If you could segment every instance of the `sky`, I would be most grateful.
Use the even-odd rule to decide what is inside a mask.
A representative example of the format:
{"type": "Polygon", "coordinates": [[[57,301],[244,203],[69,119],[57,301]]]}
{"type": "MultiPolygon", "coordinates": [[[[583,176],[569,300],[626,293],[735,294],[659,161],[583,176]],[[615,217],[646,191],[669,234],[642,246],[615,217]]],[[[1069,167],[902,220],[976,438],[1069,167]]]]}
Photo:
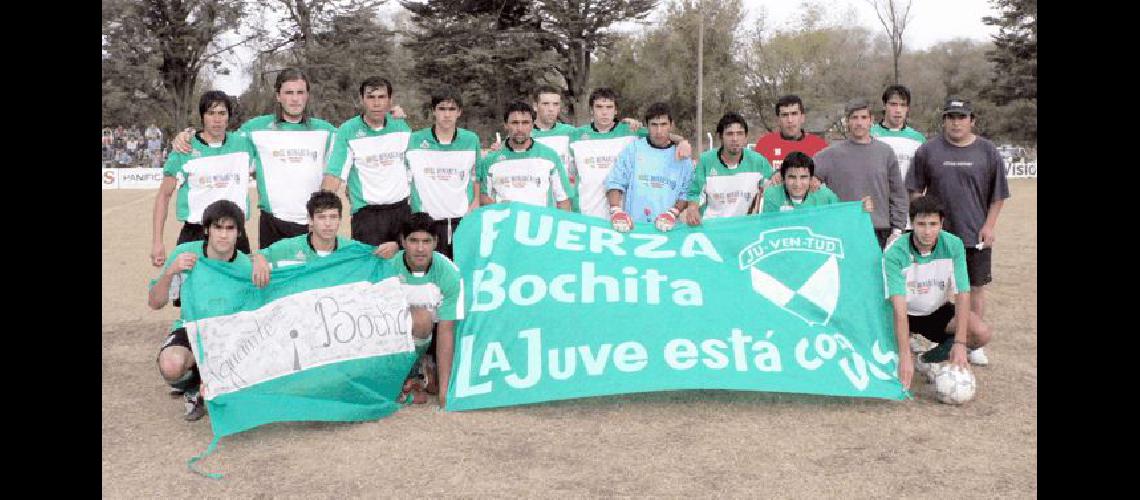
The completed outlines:
{"type": "MultiPolygon", "coordinates": [[[[988,0],[912,0],[912,20],[904,33],[904,48],[912,50],[923,50],[939,42],[963,37],[979,41],[989,41],[991,36],[997,32],[996,27],[987,26],[981,22],[984,16],[994,14],[988,0]]],[[[801,0],[743,0],[747,13],[744,25],[751,25],[761,9],[766,9],[770,27],[786,23],[795,23],[801,0]]],[[[215,76],[215,87],[231,95],[240,95],[249,84],[249,77],[236,65],[247,64],[252,58],[252,50],[241,50],[233,57],[229,76],[215,76]]],[[[858,17],[855,22],[878,32],[882,29],[872,7],[864,0],[837,0],[825,2],[840,13],[851,7],[855,7],[858,17]]],[[[392,12],[403,9],[394,1],[389,1],[381,10],[392,12]]],[[[663,11],[667,1],[663,1],[659,11],[663,11]]]]}

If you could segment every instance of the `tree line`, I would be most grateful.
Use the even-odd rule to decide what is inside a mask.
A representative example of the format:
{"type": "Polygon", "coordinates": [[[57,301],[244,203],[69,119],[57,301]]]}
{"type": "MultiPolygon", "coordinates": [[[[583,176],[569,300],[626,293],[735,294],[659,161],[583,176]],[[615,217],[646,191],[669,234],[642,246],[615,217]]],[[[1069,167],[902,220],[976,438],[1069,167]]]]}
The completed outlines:
{"type": "Polygon", "coordinates": [[[742,0],[401,0],[399,14],[381,18],[381,0],[103,0],[103,125],[156,122],[167,132],[197,123],[196,96],[212,87],[212,77],[234,48],[243,45],[256,51],[247,68],[253,82],[239,97],[237,123],[272,110],[275,74],[286,67],[299,66],[312,78],[310,112],[335,124],[358,113],[358,83],[374,73],[393,81],[395,102],[403,106],[413,127],[429,125],[428,95],[440,84],[451,84],[462,90],[465,102],[460,125],[487,139],[500,129],[503,105],[545,84],[564,89],[564,120],[577,125],[588,121],[587,95],[596,86],[610,86],[619,92],[621,116],[637,116],[651,101],[664,100],[674,108],[679,131],[691,135],[696,131],[696,66],[699,22],[704,21],[703,129],[709,131],[724,111],[741,111],[756,132],[775,129],[774,101],[790,92],[803,96],[808,108],[808,128],[841,137],[842,104],[853,97],[877,98],[896,78],[912,90],[911,125],[928,135],[938,131],[942,101],[950,93],[971,99],[979,116],[977,131],[992,139],[1036,145],[1036,1],[990,0],[998,14],[983,21],[1000,28],[993,41],[951,40],[920,50],[904,50],[896,62],[890,33],[849,24],[853,11],[834,11],[819,0],[803,2],[795,21],[777,26],[761,14],[753,25],[744,25],[742,0]],[[663,12],[651,20],[650,15],[663,2],[663,12]]]}

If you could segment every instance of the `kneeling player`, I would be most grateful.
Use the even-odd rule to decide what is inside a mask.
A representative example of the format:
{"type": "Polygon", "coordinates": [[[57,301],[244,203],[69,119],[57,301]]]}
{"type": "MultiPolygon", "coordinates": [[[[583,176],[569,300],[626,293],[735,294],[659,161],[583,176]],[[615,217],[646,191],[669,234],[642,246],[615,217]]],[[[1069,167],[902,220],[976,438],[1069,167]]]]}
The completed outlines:
{"type": "Polygon", "coordinates": [[[416,339],[417,354],[422,358],[417,364],[422,380],[411,379],[404,387],[413,403],[426,403],[426,396],[422,393],[438,390],[441,408],[445,406],[454,349],[454,337],[455,321],[463,319],[462,282],[459,271],[455,264],[441,253],[435,251],[437,240],[432,228],[433,220],[430,215],[421,212],[413,214],[400,228],[400,235],[404,249],[395,254],[393,265],[400,277],[413,319],[413,335],[416,339]],[[432,340],[433,329],[437,333],[436,352],[438,360],[438,375],[432,365],[430,354],[425,355],[432,340]]]}
{"type": "MultiPolygon", "coordinates": [[[[340,223],[342,219],[343,205],[339,197],[331,191],[319,191],[311,194],[306,204],[309,233],[280,240],[267,247],[256,252],[251,256],[253,267],[253,281],[256,286],[263,287],[269,282],[272,269],[302,264],[327,256],[340,249],[350,246],[367,244],[338,235],[340,223]]],[[[398,248],[397,242],[387,242],[375,248],[374,254],[384,258],[390,258],[398,248]]]]}
{"type": "Polygon", "coordinates": [[[899,379],[909,389],[914,363],[910,350],[906,348],[909,332],[917,333],[940,344],[922,355],[921,361],[925,363],[938,363],[947,360],[960,367],[967,368],[967,347],[972,349],[983,346],[990,341],[990,329],[979,316],[970,310],[970,285],[966,269],[965,250],[960,238],[942,229],[945,212],[940,202],[932,196],[922,196],[910,202],[910,214],[913,231],[896,238],[885,250],[883,264],[894,315],[895,333],[899,348],[899,379]],[[947,331],[948,324],[956,316],[957,322],[953,334],[947,331]]]}
{"type": "MultiPolygon", "coordinates": [[[[238,205],[228,200],[218,200],[209,205],[203,212],[202,221],[207,241],[192,241],[178,245],[166,260],[159,276],[150,283],[148,305],[153,309],[161,309],[173,295],[177,299],[183,274],[190,271],[201,257],[223,262],[228,266],[249,268],[250,260],[247,255],[236,250],[238,240],[245,238],[244,213],[238,205]]],[[[181,318],[174,322],[172,329],[159,351],[157,359],[159,370],[166,382],[171,385],[173,394],[182,394],[186,402],[186,412],[184,418],[188,421],[196,421],[206,414],[199,388],[201,381],[187,334],[181,318]]]]}

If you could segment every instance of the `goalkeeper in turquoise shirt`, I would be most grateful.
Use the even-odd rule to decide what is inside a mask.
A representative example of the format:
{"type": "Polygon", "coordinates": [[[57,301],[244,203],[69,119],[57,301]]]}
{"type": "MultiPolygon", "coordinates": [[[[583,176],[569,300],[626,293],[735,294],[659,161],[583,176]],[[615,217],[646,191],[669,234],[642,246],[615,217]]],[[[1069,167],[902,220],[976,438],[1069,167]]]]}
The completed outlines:
{"type": "Polygon", "coordinates": [[[670,110],[667,104],[659,102],[650,105],[645,116],[649,131],[648,137],[638,139],[623,149],[605,182],[606,194],[611,224],[618,232],[629,232],[636,223],[652,223],[661,231],[669,231],[674,227],[681,210],[686,206],[686,198],[693,172],[692,162],[688,159],[676,159],[676,146],[669,137],[673,124],[670,110]]]}

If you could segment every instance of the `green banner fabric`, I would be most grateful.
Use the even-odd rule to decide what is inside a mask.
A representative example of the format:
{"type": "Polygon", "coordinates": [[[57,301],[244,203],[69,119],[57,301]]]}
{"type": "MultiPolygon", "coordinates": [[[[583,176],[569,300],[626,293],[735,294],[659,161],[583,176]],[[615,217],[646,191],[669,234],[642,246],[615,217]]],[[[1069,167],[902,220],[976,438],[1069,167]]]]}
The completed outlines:
{"type": "Polygon", "coordinates": [[[283,421],[356,421],[382,418],[400,408],[395,401],[415,357],[406,299],[389,263],[373,256],[366,247],[348,247],[311,263],[274,270],[269,284],[262,290],[252,285],[250,274],[228,270],[207,259],[200,259],[182,286],[182,304],[187,314],[186,327],[203,382],[202,389],[216,439],[268,423],[283,421]]]}
{"type": "Polygon", "coordinates": [[[630,234],[617,233],[602,219],[520,204],[501,204],[482,208],[464,218],[455,236],[455,259],[464,276],[467,316],[458,329],[447,409],[468,410],[610,394],[687,389],[726,389],[902,399],[908,395],[897,378],[897,350],[882,274],[881,255],[869,217],[856,202],[780,213],[707,220],[697,228],[681,224],[670,233],[660,233],[649,224],[639,224],[630,234]]]}

